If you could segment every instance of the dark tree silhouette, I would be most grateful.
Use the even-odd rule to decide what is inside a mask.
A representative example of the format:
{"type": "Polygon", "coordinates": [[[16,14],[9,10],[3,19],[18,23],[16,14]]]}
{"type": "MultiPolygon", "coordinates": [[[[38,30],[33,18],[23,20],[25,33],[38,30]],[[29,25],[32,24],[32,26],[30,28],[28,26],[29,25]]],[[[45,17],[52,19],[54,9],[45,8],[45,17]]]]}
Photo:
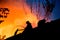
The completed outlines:
{"type": "MultiPolygon", "coordinates": [[[[6,18],[7,18],[7,14],[9,14],[9,9],[7,8],[0,8],[0,18],[3,18],[1,19],[6,18]]],[[[5,20],[0,20],[0,24],[1,23],[5,20]]]]}
{"type": "Polygon", "coordinates": [[[4,20],[0,20],[0,23],[4,22],[4,20]]]}
{"type": "Polygon", "coordinates": [[[0,13],[0,17],[5,18],[7,18],[7,14],[9,14],[9,9],[7,8],[0,8],[0,12],[3,12],[1,13],[0,13]]]}
{"type": "Polygon", "coordinates": [[[7,14],[9,14],[9,12],[8,8],[4,8],[3,12],[4,14],[4,18],[7,18],[7,14]]]}

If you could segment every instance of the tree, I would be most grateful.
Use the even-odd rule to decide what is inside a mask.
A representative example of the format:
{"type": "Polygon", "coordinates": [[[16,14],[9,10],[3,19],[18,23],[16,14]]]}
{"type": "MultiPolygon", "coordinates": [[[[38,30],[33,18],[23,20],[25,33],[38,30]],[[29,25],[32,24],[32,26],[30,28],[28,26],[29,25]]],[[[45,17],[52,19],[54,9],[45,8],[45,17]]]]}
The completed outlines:
{"type": "MultiPolygon", "coordinates": [[[[3,18],[1,19],[6,18],[7,18],[7,14],[9,14],[9,9],[7,8],[0,8],[0,18],[3,18]]],[[[5,20],[0,20],[0,24],[1,23],[5,20]]]]}

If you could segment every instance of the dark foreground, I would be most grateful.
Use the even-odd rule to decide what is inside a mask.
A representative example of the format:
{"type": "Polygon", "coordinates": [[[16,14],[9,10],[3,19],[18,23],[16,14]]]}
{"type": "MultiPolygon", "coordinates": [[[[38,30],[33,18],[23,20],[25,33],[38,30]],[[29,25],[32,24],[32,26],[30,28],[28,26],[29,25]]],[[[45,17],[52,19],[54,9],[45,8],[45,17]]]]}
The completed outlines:
{"type": "MultiPolygon", "coordinates": [[[[6,39],[7,40],[36,40],[34,39],[38,40],[46,38],[47,40],[48,38],[53,37],[55,39],[53,36],[53,35],[55,36],[54,32],[55,33],[60,33],[60,19],[54,21],[52,21],[49,23],[45,23],[45,20],[42,20],[38,22],[38,27],[33,29],[32,30],[31,22],[30,24],[28,20],[26,23],[27,23],[27,26],[23,32],[23,33],[16,35],[17,31],[16,31],[14,36],[11,37],[6,39]],[[52,35],[50,34],[54,34],[52,35]],[[51,37],[49,37],[49,36],[50,36],[51,37]]],[[[56,37],[57,37],[57,36],[56,35],[56,37]]]]}

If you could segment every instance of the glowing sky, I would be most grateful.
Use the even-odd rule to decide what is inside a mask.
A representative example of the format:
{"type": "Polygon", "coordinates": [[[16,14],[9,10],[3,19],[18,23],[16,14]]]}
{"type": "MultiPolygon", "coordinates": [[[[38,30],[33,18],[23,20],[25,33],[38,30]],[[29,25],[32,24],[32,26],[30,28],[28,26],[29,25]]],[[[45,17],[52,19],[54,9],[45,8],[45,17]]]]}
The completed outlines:
{"type": "MultiPolygon", "coordinates": [[[[3,8],[8,8],[10,11],[7,18],[4,18],[4,22],[1,24],[0,25],[0,35],[3,35],[1,36],[6,35],[6,38],[11,36],[14,35],[14,31],[15,32],[17,28],[22,29],[24,28],[22,27],[26,27],[26,21],[30,21],[32,23],[33,29],[36,25],[38,20],[34,14],[32,13],[31,12],[31,11],[28,5],[22,0],[17,1],[15,0],[14,1],[10,0],[6,1],[2,0],[0,4],[0,7],[3,8]],[[23,6],[23,4],[24,4],[24,5],[23,6]]],[[[24,30],[20,31],[21,34],[22,31],[24,30]]],[[[3,19],[3,18],[2,17],[2,19],[3,19]]]]}
{"type": "MultiPolygon", "coordinates": [[[[37,13],[35,12],[35,7],[34,7],[34,12],[33,13],[31,13],[31,10],[30,7],[27,2],[25,2],[25,0],[0,0],[0,6],[1,8],[8,8],[10,11],[7,18],[4,18],[4,22],[2,24],[0,24],[0,35],[4,36],[3,35],[6,35],[6,38],[10,37],[11,36],[14,35],[15,30],[16,31],[16,29],[24,29],[26,27],[26,21],[30,21],[32,23],[33,28],[37,26],[37,23],[39,19],[38,20],[36,15],[37,13]]],[[[59,6],[60,1],[58,0],[54,11],[53,11],[53,13],[52,13],[53,15],[51,17],[52,17],[52,19],[57,19],[57,18],[60,18],[60,16],[59,16],[60,14],[57,13],[60,13],[59,8],[60,6],[59,6]],[[54,14],[54,13],[56,13],[54,14]],[[56,16],[58,16],[56,17],[56,16]],[[58,4],[58,5],[57,4],[58,4]],[[57,15],[56,15],[57,14],[57,15]]],[[[43,11],[42,6],[41,6],[41,8],[40,8],[40,13],[39,16],[40,16],[40,14],[42,15],[44,15],[43,13],[45,12],[43,11]]],[[[43,16],[41,16],[41,18],[40,19],[43,19],[43,16]]],[[[23,30],[18,32],[21,33],[23,30]]],[[[40,0],[42,2],[43,0],[40,0]]],[[[28,0],[28,2],[30,1],[28,0]]],[[[31,2],[30,2],[31,3],[31,2]]],[[[41,5],[41,4],[40,5],[41,5]]]]}

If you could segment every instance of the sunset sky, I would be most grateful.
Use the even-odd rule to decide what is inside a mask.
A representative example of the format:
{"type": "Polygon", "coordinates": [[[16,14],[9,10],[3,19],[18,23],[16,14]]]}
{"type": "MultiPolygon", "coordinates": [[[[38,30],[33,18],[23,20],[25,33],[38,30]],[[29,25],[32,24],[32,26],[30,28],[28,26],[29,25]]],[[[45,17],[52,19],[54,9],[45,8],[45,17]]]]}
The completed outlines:
{"type": "MultiPolygon", "coordinates": [[[[23,29],[24,27],[26,27],[26,21],[30,21],[32,23],[32,26],[36,26],[38,20],[37,19],[36,16],[31,13],[30,9],[27,4],[23,1],[22,0],[16,1],[16,0],[13,1],[12,0],[9,0],[7,2],[3,0],[3,1],[1,1],[0,6],[1,8],[8,8],[10,10],[7,18],[2,18],[4,20],[4,22],[0,24],[0,35],[4,36],[3,35],[6,35],[6,38],[11,36],[14,35],[14,32],[16,31],[16,29],[20,28],[19,29],[23,29]],[[23,4],[24,4],[24,5],[23,4]],[[24,7],[23,7],[24,6],[24,7]]],[[[20,31],[20,34],[23,30],[20,31]]],[[[34,28],[34,27],[33,27],[34,28]]]]}
{"type": "MultiPolygon", "coordinates": [[[[37,19],[36,12],[33,13],[31,13],[30,4],[31,3],[29,0],[0,0],[0,8],[8,8],[10,10],[7,18],[2,18],[4,20],[4,22],[0,24],[0,35],[4,36],[3,35],[6,35],[6,38],[10,37],[10,36],[13,36],[15,31],[16,31],[16,29],[24,29],[26,27],[26,21],[30,21],[34,29],[37,25],[38,20],[40,20],[43,19],[44,16],[43,15],[44,15],[44,11],[43,11],[44,9],[42,9],[42,4],[40,4],[41,5],[40,14],[37,13],[39,15],[42,15],[42,16],[39,16],[39,17],[42,17],[40,19],[37,19]],[[26,1],[28,1],[27,3],[26,1]]],[[[52,13],[51,18],[52,20],[55,20],[60,18],[60,5],[59,5],[60,4],[60,0],[56,0],[56,5],[52,13]]],[[[40,0],[40,3],[42,3],[43,2],[43,0],[40,0]]],[[[22,31],[19,31],[19,33],[22,33],[23,30],[22,31]]],[[[35,11],[35,9],[33,9],[35,11]]],[[[30,0],[33,1],[33,0],[30,0]]],[[[37,2],[37,0],[36,1],[37,2]]],[[[34,6],[33,6],[34,7],[34,6]]],[[[0,18],[1,19],[1,18],[0,18]]]]}

